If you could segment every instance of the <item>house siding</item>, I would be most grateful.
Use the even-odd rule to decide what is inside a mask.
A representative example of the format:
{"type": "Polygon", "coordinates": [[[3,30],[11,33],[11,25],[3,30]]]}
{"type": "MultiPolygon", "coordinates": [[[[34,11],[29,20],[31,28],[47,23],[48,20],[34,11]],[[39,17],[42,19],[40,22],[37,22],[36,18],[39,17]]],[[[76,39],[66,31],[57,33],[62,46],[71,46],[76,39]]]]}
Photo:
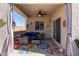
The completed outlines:
{"type": "Polygon", "coordinates": [[[73,3],[72,6],[72,41],[73,51],[74,55],[79,55],[79,49],[76,44],[74,40],[77,39],[79,40],[79,4],[77,3],[73,3]]]}
{"type": "MultiPolygon", "coordinates": [[[[0,20],[1,18],[3,22],[6,22],[6,24],[4,26],[0,28],[0,52],[2,56],[3,54],[4,56],[5,52],[3,49],[3,45],[5,44],[5,40],[6,40],[8,34],[7,29],[7,21],[8,17],[7,18],[8,14],[8,4],[2,4],[4,3],[0,4],[0,20]]],[[[4,50],[6,48],[6,44],[5,46],[4,50]]]]}

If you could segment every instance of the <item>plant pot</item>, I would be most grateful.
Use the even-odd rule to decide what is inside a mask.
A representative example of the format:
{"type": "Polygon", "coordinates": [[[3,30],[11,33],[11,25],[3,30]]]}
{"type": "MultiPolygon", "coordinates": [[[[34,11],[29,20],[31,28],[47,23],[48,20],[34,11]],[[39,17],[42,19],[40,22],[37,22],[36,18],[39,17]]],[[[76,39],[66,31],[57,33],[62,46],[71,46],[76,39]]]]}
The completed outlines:
{"type": "Polygon", "coordinates": [[[20,44],[15,43],[14,46],[15,50],[16,49],[20,48],[20,44]]]}

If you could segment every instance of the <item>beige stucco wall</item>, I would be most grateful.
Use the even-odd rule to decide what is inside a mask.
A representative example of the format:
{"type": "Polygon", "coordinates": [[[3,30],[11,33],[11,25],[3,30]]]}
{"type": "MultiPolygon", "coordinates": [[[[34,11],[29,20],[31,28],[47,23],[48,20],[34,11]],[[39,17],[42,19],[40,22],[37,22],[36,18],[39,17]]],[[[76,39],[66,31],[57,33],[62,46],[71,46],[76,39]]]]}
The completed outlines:
{"type": "Polygon", "coordinates": [[[72,30],[73,38],[73,40],[77,38],[79,39],[79,26],[78,28],[79,24],[79,12],[78,14],[79,8],[79,4],[75,3],[77,4],[73,3],[72,6],[72,28],[73,32],[72,30]]]}
{"type": "Polygon", "coordinates": [[[78,39],[79,41],[79,4],[77,3],[73,3],[72,6],[72,41],[73,51],[74,55],[79,55],[79,48],[77,48],[77,46],[75,42],[73,41],[76,39],[78,39]]]}
{"type": "Polygon", "coordinates": [[[1,53],[3,45],[6,39],[7,35],[7,16],[8,10],[7,12],[8,7],[7,6],[9,5],[5,4],[0,4],[0,17],[5,23],[6,21],[6,25],[4,25],[4,26],[0,28],[0,53],[1,53]]]}
{"type": "Polygon", "coordinates": [[[51,34],[49,33],[51,33],[50,30],[50,17],[38,17],[32,16],[34,17],[30,17],[27,21],[28,24],[31,24],[32,22],[31,29],[30,27],[29,31],[36,31],[40,32],[45,33],[45,37],[48,38],[49,38],[51,34]],[[44,23],[44,30],[35,30],[35,21],[43,21],[44,23]]]}
{"type": "Polygon", "coordinates": [[[61,46],[65,49],[66,40],[67,34],[67,27],[63,27],[63,24],[62,24],[65,19],[66,22],[66,16],[65,9],[65,5],[60,6],[52,15],[51,20],[51,36],[53,39],[53,22],[60,17],[61,19],[61,46]]]}

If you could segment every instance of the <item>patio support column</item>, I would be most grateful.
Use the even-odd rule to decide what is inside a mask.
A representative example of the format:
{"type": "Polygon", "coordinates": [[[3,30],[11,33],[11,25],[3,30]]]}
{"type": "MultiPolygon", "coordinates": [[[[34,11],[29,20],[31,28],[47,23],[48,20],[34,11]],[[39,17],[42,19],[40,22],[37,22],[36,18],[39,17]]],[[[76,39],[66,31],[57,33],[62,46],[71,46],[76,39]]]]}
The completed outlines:
{"type": "Polygon", "coordinates": [[[71,30],[72,24],[71,26],[72,22],[72,4],[71,3],[67,3],[66,6],[66,12],[67,24],[67,36],[66,43],[66,47],[65,54],[68,56],[73,56],[72,41],[72,35],[70,34],[72,34],[71,30]]]}

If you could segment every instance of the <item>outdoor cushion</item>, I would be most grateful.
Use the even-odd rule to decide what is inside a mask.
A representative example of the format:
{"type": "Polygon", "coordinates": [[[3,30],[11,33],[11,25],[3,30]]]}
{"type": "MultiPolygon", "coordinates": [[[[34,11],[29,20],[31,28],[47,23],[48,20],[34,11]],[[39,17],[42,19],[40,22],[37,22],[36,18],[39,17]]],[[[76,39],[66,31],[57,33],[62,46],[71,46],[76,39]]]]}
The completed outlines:
{"type": "Polygon", "coordinates": [[[23,36],[27,36],[31,39],[39,38],[39,32],[26,32],[22,34],[21,33],[21,38],[23,36]]]}

